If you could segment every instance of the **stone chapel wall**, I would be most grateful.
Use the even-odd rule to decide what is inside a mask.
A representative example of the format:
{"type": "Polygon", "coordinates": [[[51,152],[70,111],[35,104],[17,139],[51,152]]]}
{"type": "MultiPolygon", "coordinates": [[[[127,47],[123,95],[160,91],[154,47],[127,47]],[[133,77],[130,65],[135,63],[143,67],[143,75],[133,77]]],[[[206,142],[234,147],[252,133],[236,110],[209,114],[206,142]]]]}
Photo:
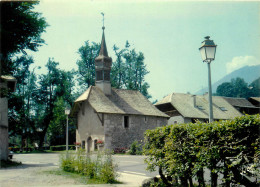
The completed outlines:
{"type": "Polygon", "coordinates": [[[129,148],[132,143],[136,140],[140,142],[144,140],[144,132],[149,129],[153,129],[157,127],[167,125],[167,118],[148,116],[128,115],[129,117],[129,127],[127,128],[124,127],[124,115],[110,114],[106,114],[105,117],[105,125],[104,123],[105,131],[105,148],[107,149],[124,148],[129,148]]]}

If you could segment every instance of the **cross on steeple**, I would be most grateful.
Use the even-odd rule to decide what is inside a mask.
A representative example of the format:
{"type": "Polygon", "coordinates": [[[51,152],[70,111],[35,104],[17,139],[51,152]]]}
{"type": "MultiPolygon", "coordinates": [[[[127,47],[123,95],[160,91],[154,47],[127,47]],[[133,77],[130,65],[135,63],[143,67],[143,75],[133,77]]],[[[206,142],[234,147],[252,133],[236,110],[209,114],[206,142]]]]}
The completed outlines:
{"type": "Polygon", "coordinates": [[[104,24],[104,13],[102,11],[101,13],[103,17],[103,21],[102,19],[103,23],[103,25],[102,29],[104,30],[105,29],[104,24]]]}

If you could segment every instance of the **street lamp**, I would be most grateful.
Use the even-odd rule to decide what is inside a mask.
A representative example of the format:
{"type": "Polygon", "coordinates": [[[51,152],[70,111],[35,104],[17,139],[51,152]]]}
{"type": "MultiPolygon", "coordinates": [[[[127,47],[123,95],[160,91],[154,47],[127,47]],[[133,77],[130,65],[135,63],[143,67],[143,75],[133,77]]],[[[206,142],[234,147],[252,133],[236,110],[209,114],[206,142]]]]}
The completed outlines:
{"type": "Polygon", "coordinates": [[[215,58],[216,49],[217,45],[215,45],[214,41],[209,39],[210,37],[211,36],[206,36],[204,41],[202,42],[202,46],[199,48],[203,62],[206,62],[208,65],[208,80],[209,104],[209,122],[213,122],[213,113],[212,100],[212,96],[211,79],[211,75],[210,64],[215,58]]]}
{"type": "Polygon", "coordinates": [[[66,130],[66,151],[68,154],[68,115],[70,114],[70,110],[71,109],[67,108],[65,109],[65,113],[67,116],[66,130]]]}

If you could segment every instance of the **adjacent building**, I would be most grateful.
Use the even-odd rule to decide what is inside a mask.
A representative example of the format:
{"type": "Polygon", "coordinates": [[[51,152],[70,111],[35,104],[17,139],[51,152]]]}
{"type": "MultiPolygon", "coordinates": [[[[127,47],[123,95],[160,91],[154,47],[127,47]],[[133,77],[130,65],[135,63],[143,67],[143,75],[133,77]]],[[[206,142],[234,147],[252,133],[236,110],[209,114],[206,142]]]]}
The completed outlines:
{"type": "Polygon", "coordinates": [[[129,148],[132,142],[136,140],[138,141],[142,141],[144,137],[144,132],[148,129],[153,129],[160,126],[167,125],[167,121],[169,116],[159,110],[145,97],[138,91],[134,90],[128,90],[111,88],[110,75],[112,60],[108,55],[103,26],[103,33],[99,55],[95,60],[95,65],[96,77],[95,86],[90,87],[79,97],[75,100],[72,110],[71,115],[76,117],[77,119],[76,141],[80,143],[83,148],[87,149],[88,152],[98,149],[98,143],[103,142],[104,148],[111,149],[129,148]]]}
{"type": "MultiPolygon", "coordinates": [[[[170,116],[168,123],[169,124],[196,122],[198,120],[204,122],[208,122],[209,111],[208,94],[202,95],[195,95],[179,93],[173,93],[163,98],[160,102],[159,100],[155,105],[157,108],[166,114],[170,116]]],[[[222,120],[231,119],[235,117],[244,115],[240,112],[225,99],[225,98],[217,96],[213,96],[213,114],[214,120],[222,120]]]]}
{"type": "Polygon", "coordinates": [[[8,144],[9,146],[8,139],[8,101],[7,96],[8,92],[14,92],[16,87],[16,80],[14,77],[10,76],[3,76],[3,74],[0,78],[0,160],[7,160],[8,156],[8,144]]]}
{"type": "Polygon", "coordinates": [[[259,105],[258,107],[256,101],[257,101],[257,98],[249,98],[249,100],[248,100],[245,98],[238,98],[226,97],[222,97],[227,101],[235,108],[241,113],[243,114],[247,114],[251,115],[258,114],[260,110],[260,109],[259,105]],[[256,104],[256,105],[251,104],[254,103],[256,104]],[[251,103],[250,101],[251,99],[251,103]]]}

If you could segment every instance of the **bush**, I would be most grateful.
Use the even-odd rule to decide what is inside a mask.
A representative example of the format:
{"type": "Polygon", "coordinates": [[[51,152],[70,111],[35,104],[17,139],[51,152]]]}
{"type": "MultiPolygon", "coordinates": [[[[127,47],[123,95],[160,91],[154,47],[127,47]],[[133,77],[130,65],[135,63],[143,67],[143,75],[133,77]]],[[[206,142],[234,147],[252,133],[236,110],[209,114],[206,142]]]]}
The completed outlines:
{"type": "MultiPolygon", "coordinates": [[[[53,151],[61,151],[66,150],[66,145],[58,145],[56,146],[50,146],[50,150],[53,151]]],[[[68,145],[68,149],[71,150],[75,150],[75,148],[76,150],[75,145],[68,145]]]]}
{"type": "Polygon", "coordinates": [[[141,155],[142,153],[142,145],[137,142],[139,141],[135,141],[131,144],[130,148],[130,152],[128,152],[132,155],[141,155]]]}
{"type": "Polygon", "coordinates": [[[112,183],[116,182],[117,175],[116,170],[117,172],[117,165],[115,165],[112,158],[110,153],[103,153],[99,152],[96,156],[94,155],[86,155],[85,150],[79,149],[76,154],[69,153],[68,155],[64,154],[61,157],[60,161],[60,166],[62,170],[69,172],[77,173],[85,176],[89,178],[90,179],[95,179],[102,182],[107,183],[112,183]]]}
{"type": "Polygon", "coordinates": [[[148,156],[146,160],[148,170],[153,171],[158,167],[162,181],[167,185],[172,185],[171,179],[179,178],[182,186],[192,185],[192,178],[197,177],[199,186],[205,186],[203,168],[207,167],[211,172],[211,186],[217,186],[217,179],[219,174],[223,174],[223,182],[225,186],[241,184],[247,186],[258,186],[257,182],[253,182],[248,179],[255,179],[259,178],[259,171],[260,139],[259,135],[260,129],[260,115],[255,115],[251,116],[247,115],[231,120],[210,123],[180,124],[168,126],[146,131],[145,136],[146,143],[144,149],[144,153],[148,156]]]}

